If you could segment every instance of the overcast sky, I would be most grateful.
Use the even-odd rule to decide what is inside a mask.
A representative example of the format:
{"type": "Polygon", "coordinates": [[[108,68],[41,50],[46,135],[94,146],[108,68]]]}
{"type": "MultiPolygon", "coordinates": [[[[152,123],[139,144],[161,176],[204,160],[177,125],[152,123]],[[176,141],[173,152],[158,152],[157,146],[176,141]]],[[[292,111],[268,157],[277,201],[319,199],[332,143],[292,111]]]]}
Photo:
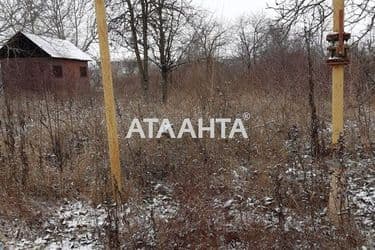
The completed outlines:
{"type": "Polygon", "coordinates": [[[274,0],[193,0],[193,3],[198,6],[200,6],[214,13],[217,18],[227,20],[232,20],[244,14],[248,14],[262,12],[262,11],[266,12],[267,3],[270,4],[274,3],[274,0]]]}
{"type": "MultiPolygon", "coordinates": [[[[275,0],[192,0],[193,4],[204,9],[209,11],[217,18],[222,21],[234,21],[242,15],[247,14],[256,14],[262,12],[269,14],[271,11],[266,11],[267,3],[271,4],[275,2],[275,0]]],[[[117,59],[119,58],[123,58],[124,53],[121,49],[112,50],[111,57],[117,59]]]]}

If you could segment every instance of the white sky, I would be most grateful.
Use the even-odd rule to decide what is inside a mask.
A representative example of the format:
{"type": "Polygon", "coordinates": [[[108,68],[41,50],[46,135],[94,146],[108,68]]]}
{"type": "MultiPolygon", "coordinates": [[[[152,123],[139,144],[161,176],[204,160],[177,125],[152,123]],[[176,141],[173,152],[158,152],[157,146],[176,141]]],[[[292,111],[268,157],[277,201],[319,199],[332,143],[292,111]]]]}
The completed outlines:
{"type": "MultiPolygon", "coordinates": [[[[267,4],[271,5],[275,3],[275,0],[191,0],[194,5],[210,12],[219,20],[223,22],[233,22],[239,17],[245,14],[246,15],[255,14],[263,12],[269,16],[272,16],[273,11],[266,10],[267,4]]],[[[122,59],[124,55],[124,51],[120,49],[112,49],[111,54],[112,59],[122,59]]]]}
{"type": "Polygon", "coordinates": [[[249,14],[253,13],[266,12],[267,3],[269,4],[273,4],[275,0],[193,0],[194,4],[210,11],[213,12],[216,17],[223,20],[232,20],[244,14],[249,14]]]}

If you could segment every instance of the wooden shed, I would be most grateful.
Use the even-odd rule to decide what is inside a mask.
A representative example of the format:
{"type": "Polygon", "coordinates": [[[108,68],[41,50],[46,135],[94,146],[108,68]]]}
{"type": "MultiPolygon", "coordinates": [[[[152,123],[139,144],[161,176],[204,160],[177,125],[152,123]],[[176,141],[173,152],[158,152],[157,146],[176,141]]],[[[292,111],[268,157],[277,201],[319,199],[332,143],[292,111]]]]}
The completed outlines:
{"type": "Polygon", "coordinates": [[[23,90],[40,91],[61,91],[71,93],[78,93],[89,90],[88,62],[92,60],[89,55],[79,49],[70,42],[65,40],[41,36],[22,32],[17,32],[0,50],[1,79],[5,90],[10,92],[23,90]]]}

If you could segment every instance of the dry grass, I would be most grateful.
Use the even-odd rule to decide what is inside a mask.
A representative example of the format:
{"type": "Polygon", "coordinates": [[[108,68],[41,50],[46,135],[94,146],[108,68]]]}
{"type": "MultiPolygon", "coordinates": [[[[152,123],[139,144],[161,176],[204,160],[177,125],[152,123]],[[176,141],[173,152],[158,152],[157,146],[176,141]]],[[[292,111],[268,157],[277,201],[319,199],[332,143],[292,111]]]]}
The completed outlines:
{"type": "MultiPolygon", "coordinates": [[[[242,242],[265,249],[277,246],[292,247],[295,240],[309,238],[311,242],[322,241],[320,246],[332,246],[330,240],[318,232],[308,234],[279,232],[269,233],[263,225],[254,223],[246,224],[234,231],[225,227],[232,220],[227,212],[212,205],[213,197],[222,199],[240,194],[244,197],[256,197],[260,199],[268,195],[277,196],[273,176],[275,167],[290,163],[290,155],[284,146],[294,125],[299,129],[299,145],[306,145],[309,139],[309,110],[306,91],[307,87],[303,58],[290,55],[290,60],[284,60],[282,64],[277,58],[259,63],[258,67],[250,72],[244,72],[236,66],[217,64],[213,90],[201,65],[192,65],[182,68],[173,74],[168,103],[164,105],[158,103],[158,78],[153,76],[151,103],[143,103],[135,77],[116,80],[117,104],[123,167],[127,177],[126,184],[132,187],[130,197],[138,201],[151,196],[156,182],[166,183],[174,189],[173,198],[183,205],[178,218],[167,223],[158,220],[158,248],[163,249],[175,247],[203,249],[208,248],[218,248],[223,240],[227,243],[242,242]],[[246,122],[250,139],[222,140],[195,140],[187,137],[180,140],[162,139],[143,140],[135,138],[127,140],[125,136],[132,119],[148,117],[169,118],[178,128],[183,118],[190,118],[195,121],[199,118],[240,117],[247,111],[253,116],[246,122]],[[248,186],[241,186],[240,192],[233,183],[233,171],[240,166],[255,169],[257,174],[252,177],[244,177],[248,186]],[[172,238],[175,245],[170,245],[172,238]]],[[[35,95],[6,98],[2,96],[0,156],[1,212],[2,216],[25,218],[32,224],[34,215],[29,208],[33,200],[53,201],[69,198],[88,199],[98,204],[108,199],[111,191],[108,177],[108,163],[101,93],[92,93],[83,97],[60,98],[49,95],[35,95]],[[9,214],[2,211],[14,211],[9,214]]],[[[365,113],[358,114],[358,101],[349,94],[347,119],[355,122],[363,118],[362,127],[348,136],[348,145],[362,145],[371,153],[375,136],[373,128],[375,104],[370,101],[361,104],[365,113]]],[[[285,181],[280,184],[280,190],[294,189],[296,196],[281,197],[283,205],[301,216],[311,210],[317,211],[325,206],[328,194],[325,186],[314,184],[308,200],[300,204],[301,194],[306,188],[285,181]],[[321,198],[314,197],[317,192],[321,198]]],[[[322,132],[329,124],[329,71],[317,63],[315,77],[317,95],[316,99],[322,132]]],[[[359,77],[360,66],[354,65],[351,69],[351,75],[347,91],[351,94],[359,77]]],[[[329,154],[329,136],[322,134],[321,142],[324,148],[322,158],[329,154]]],[[[322,170],[322,175],[328,174],[323,160],[313,163],[322,170]]],[[[342,239],[342,246],[348,242],[354,246],[359,242],[355,239],[342,239]]]]}

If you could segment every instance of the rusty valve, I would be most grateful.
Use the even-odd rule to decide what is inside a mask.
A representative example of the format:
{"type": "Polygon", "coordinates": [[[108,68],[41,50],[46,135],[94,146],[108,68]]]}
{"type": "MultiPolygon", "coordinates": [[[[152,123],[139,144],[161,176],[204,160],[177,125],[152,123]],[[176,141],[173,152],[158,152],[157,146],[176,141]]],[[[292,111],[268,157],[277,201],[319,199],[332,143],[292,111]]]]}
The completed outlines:
{"type": "Polygon", "coordinates": [[[345,65],[349,64],[349,56],[348,58],[349,47],[347,43],[348,40],[350,39],[351,35],[350,33],[343,33],[345,34],[341,35],[338,33],[332,33],[327,36],[327,40],[330,44],[329,48],[328,46],[329,56],[327,63],[330,65],[345,65]],[[342,41],[340,41],[340,36],[343,36],[342,41]]]}
{"type": "Polygon", "coordinates": [[[331,33],[327,35],[327,40],[330,44],[329,48],[328,46],[329,56],[327,63],[330,65],[345,65],[349,64],[349,56],[348,58],[349,47],[347,43],[350,38],[351,38],[351,34],[344,31],[344,15],[343,11],[340,11],[340,15],[339,30],[338,32],[331,33]]]}

